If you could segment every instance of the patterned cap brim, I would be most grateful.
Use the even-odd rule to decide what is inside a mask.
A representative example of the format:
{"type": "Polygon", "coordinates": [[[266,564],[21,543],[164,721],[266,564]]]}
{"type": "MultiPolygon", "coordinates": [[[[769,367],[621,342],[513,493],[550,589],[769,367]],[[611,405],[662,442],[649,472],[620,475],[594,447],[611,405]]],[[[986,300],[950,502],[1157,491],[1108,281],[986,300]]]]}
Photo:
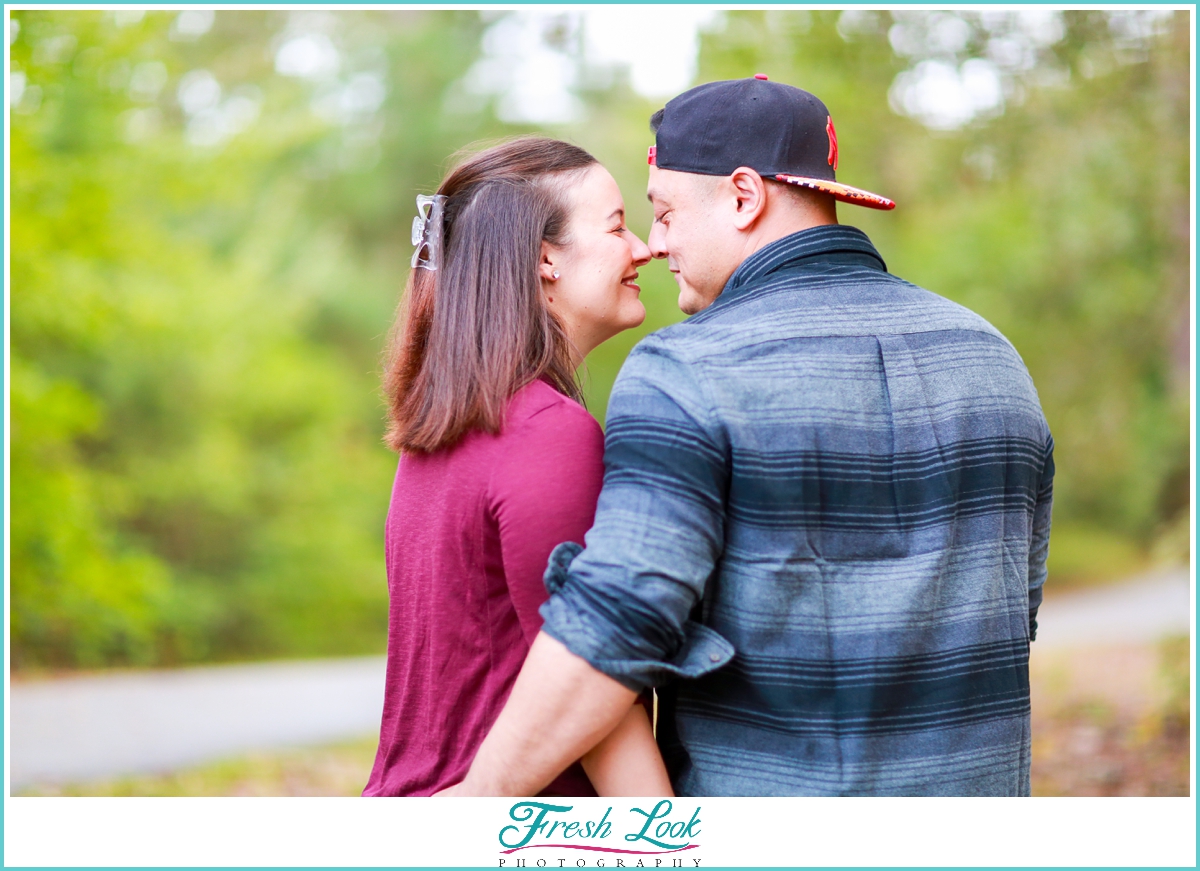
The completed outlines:
{"type": "Polygon", "coordinates": [[[890,210],[895,208],[895,202],[889,199],[870,192],[833,181],[828,180],[782,174],[778,174],[773,177],[780,181],[830,194],[838,200],[861,206],[882,210],[890,210]]]}

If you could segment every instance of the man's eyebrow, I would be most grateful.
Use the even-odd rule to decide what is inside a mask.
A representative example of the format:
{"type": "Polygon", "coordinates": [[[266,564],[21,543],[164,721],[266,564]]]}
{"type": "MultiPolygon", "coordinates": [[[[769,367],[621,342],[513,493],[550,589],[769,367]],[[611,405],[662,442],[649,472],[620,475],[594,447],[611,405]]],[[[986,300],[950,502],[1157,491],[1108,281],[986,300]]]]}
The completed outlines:
{"type": "Polygon", "coordinates": [[[610,213],[609,217],[610,221],[613,217],[619,216],[624,219],[625,212],[623,208],[619,208],[610,213]]]}

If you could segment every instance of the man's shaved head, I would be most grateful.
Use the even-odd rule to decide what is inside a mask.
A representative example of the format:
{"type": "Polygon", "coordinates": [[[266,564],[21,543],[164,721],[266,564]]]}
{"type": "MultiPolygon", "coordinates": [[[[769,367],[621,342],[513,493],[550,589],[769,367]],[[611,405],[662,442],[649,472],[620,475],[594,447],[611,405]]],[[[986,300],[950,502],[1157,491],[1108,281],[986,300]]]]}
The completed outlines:
{"type": "Polygon", "coordinates": [[[655,258],[665,258],[680,288],[678,306],[689,315],[702,310],[714,301],[745,257],[769,242],[807,227],[838,222],[832,196],[761,177],[755,171],[742,167],[728,177],[660,169],[651,165],[647,193],[656,217],[647,242],[655,258]]]}

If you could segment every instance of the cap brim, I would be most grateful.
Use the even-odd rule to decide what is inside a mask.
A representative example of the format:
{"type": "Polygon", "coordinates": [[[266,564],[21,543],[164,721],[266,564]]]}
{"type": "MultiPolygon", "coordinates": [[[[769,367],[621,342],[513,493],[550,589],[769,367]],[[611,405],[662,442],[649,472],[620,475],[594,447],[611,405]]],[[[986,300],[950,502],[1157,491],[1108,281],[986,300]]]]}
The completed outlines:
{"type": "Polygon", "coordinates": [[[839,201],[881,210],[890,210],[895,208],[895,202],[889,199],[870,192],[833,181],[828,180],[782,174],[775,174],[774,179],[790,184],[827,193],[839,201]]]}

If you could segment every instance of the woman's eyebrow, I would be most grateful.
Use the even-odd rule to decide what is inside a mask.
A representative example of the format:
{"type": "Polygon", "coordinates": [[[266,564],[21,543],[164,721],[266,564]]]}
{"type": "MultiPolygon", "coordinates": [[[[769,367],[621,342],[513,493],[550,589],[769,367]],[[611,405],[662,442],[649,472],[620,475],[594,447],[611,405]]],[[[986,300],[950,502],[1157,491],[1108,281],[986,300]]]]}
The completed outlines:
{"type": "Polygon", "coordinates": [[[609,216],[610,221],[614,217],[620,216],[623,221],[625,213],[624,208],[618,208],[612,212],[609,216]]]}

